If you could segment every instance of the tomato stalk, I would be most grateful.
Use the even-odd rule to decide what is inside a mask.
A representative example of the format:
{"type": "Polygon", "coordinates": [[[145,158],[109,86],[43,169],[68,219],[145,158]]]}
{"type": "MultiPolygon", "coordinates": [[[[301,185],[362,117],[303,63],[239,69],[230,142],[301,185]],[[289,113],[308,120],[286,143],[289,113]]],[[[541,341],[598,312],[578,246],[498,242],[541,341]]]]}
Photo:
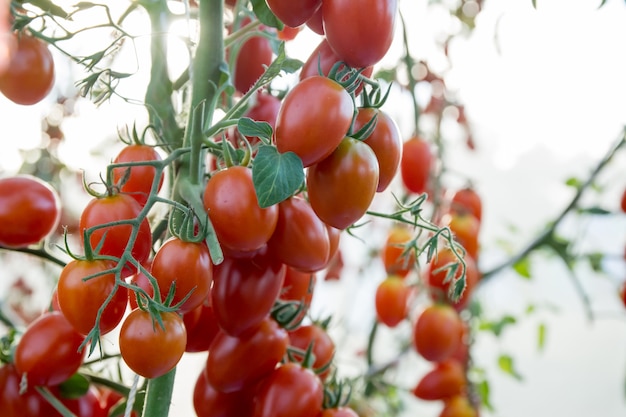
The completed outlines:
{"type": "Polygon", "coordinates": [[[176,367],[173,370],[159,377],[149,380],[146,395],[145,403],[143,411],[143,417],[166,417],[168,416],[176,373],[176,367]]]}

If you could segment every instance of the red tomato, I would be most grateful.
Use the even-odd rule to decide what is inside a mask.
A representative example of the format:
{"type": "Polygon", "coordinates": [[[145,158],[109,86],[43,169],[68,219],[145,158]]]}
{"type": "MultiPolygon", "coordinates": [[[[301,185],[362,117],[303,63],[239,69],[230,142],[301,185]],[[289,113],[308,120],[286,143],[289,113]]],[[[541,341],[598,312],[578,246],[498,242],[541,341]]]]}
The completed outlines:
{"type": "Polygon", "coordinates": [[[462,365],[454,361],[448,361],[444,362],[436,363],[434,369],[425,374],[413,390],[413,394],[417,397],[424,400],[445,400],[465,393],[467,383],[462,365]]]}
{"type": "Polygon", "coordinates": [[[120,330],[119,341],[120,352],[123,360],[133,372],[146,378],[155,378],[163,375],[172,370],[179,362],[185,350],[186,342],[186,331],[182,319],[178,314],[169,312],[160,313],[163,327],[146,311],[137,309],[131,312],[125,319],[120,330]]]}
{"type": "MultiPolygon", "coordinates": [[[[143,207],[147,200],[155,179],[156,172],[153,166],[146,165],[144,166],[140,165],[138,166],[118,168],[113,169],[113,181],[118,185],[125,177],[125,182],[120,186],[120,191],[130,195],[143,207]]],[[[112,163],[144,162],[155,161],[160,161],[161,157],[155,148],[147,145],[133,144],[125,147],[120,151],[112,163]]],[[[164,176],[160,175],[157,191],[162,187],[164,176]]]]}
{"type": "Polygon", "coordinates": [[[226,393],[220,392],[213,387],[208,380],[205,372],[201,372],[194,387],[193,398],[194,409],[198,417],[222,417],[249,416],[252,411],[252,396],[249,390],[245,390],[226,393]]]}
{"type": "Polygon", "coordinates": [[[19,341],[14,354],[15,367],[18,373],[26,375],[29,386],[37,386],[42,385],[47,386],[56,385],[66,380],[76,372],[82,363],[85,353],[85,349],[78,351],[85,338],[76,332],[72,326],[60,312],[49,312],[43,314],[29,325],[19,341]]]}
{"type": "Polygon", "coordinates": [[[456,213],[461,213],[466,212],[472,215],[480,222],[482,218],[482,202],[480,197],[473,188],[465,188],[459,190],[454,193],[451,199],[450,211],[456,213]]]}
{"type": "Polygon", "coordinates": [[[278,39],[285,41],[290,41],[296,38],[297,36],[300,32],[303,27],[304,26],[302,26],[295,28],[285,25],[281,31],[280,29],[277,33],[278,39]]]}
{"type": "Polygon", "coordinates": [[[340,229],[344,229],[351,225],[362,217],[369,207],[374,197],[379,177],[379,169],[375,154],[371,148],[363,142],[350,138],[345,138],[330,156],[309,168],[306,180],[311,207],[322,221],[331,226],[340,229]]]}
{"type": "Polygon", "coordinates": [[[622,195],[621,202],[621,210],[626,213],[626,189],[625,189],[622,195]]]}
{"type": "Polygon", "coordinates": [[[248,92],[265,71],[265,67],[272,63],[273,51],[269,39],[263,36],[252,36],[242,43],[237,54],[235,66],[233,83],[235,87],[239,92],[244,93],[248,92]]]}
{"type": "Polygon", "coordinates": [[[377,316],[379,321],[392,328],[396,326],[407,317],[409,310],[409,304],[411,293],[411,289],[401,277],[391,275],[378,285],[375,296],[375,305],[377,316]]]}
{"type": "Polygon", "coordinates": [[[427,188],[431,170],[433,165],[433,156],[428,143],[417,137],[413,137],[405,142],[404,141],[400,167],[402,180],[405,187],[409,192],[420,194],[424,192],[427,188]]]}
{"type": "Polygon", "coordinates": [[[285,25],[295,28],[300,26],[307,22],[320,7],[323,0],[303,0],[299,1],[287,0],[267,0],[267,4],[270,9],[285,25]]]}
{"type": "Polygon", "coordinates": [[[302,325],[289,333],[290,345],[299,349],[305,352],[312,344],[312,351],[315,357],[315,360],[311,367],[323,381],[330,373],[330,368],[335,352],[335,344],[325,329],[316,324],[302,325]]]}
{"type": "Polygon", "coordinates": [[[31,105],[39,102],[45,98],[51,90],[55,80],[54,61],[46,43],[26,33],[23,32],[17,35],[16,49],[12,53],[8,66],[0,75],[0,92],[11,101],[21,105],[31,105]]]}
{"type": "Polygon", "coordinates": [[[183,314],[183,319],[187,333],[187,342],[185,352],[202,352],[208,350],[212,341],[220,330],[212,305],[211,306],[204,303],[187,313],[183,314]]]}
{"type": "Polygon", "coordinates": [[[275,230],[278,217],[278,206],[274,205],[266,208],[260,208],[252,179],[252,173],[250,169],[242,166],[234,166],[213,174],[207,183],[204,193],[204,206],[211,220],[220,244],[236,251],[254,251],[266,244],[275,230]]]}
{"type": "Polygon", "coordinates": [[[60,219],[60,201],[57,194],[51,186],[36,177],[24,175],[0,179],[0,225],[0,246],[12,248],[22,248],[39,242],[55,231],[60,219]]]}
{"type": "MultiPolygon", "coordinates": [[[[154,289],[147,276],[143,272],[139,272],[130,277],[130,283],[139,287],[143,289],[150,297],[154,297],[154,289]]],[[[130,310],[138,309],[137,294],[133,291],[128,291],[128,295],[130,310]]],[[[151,263],[147,266],[149,270],[151,267],[151,263]]]]}
{"type": "Polygon", "coordinates": [[[329,240],[330,245],[329,252],[329,258],[332,258],[338,253],[341,235],[341,230],[327,225],[329,240]]]}
{"type": "Polygon", "coordinates": [[[315,417],[321,412],[324,395],[322,382],[311,370],[307,369],[296,363],[288,363],[275,369],[261,384],[255,396],[253,417],[315,417]]]}
{"type": "Polygon", "coordinates": [[[211,286],[213,274],[213,268],[208,248],[204,243],[186,242],[174,237],[165,242],[156,253],[152,262],[151,273],[158,283],[162,302],[166,298],[173,283],[176,285],[175,294],[172,301],[172,305],[179,303],[190,293],[189,298],[177,309],[181,314],[192,310],[201,305],[208,297],[211,286]]]}
{"type": "Polygon", "coordinates": [[[441,220],[441,224],[448,227],[453,234],[456,240],[466,251],[468,255],[475,259],[478,257],[479,245],[478,237],[480,226],[479,220],[470,213],[464,212],[466,213],[446,213],[441,220]]]}
{"type": "Polygon", "coordinates": [[[395,19],[398,7],[397,0],[361,0],[356,8],[353,0],[323,0],[322,15],[325,35],[332,48],[339,57],[349,65],[356,68],[361,68],[376,64],[384,57],[393,40],[395,19]]]}
{"type": "MultiPolygon", "coordinates": [[[[257,121],[267,122],[273,129],[275,128],[277,116],[282,102],[277,97],[270,94],[259,91],[256,95],[256,99],[253,105],[247,109],[243,116],[251,119],[257,121]]],[[[258,143],[259,139],[255,137],[247,137],[248,141],[252,144],[258,143]]]]}
{"type": "Polygon", "coordinates": [[[466,396],[460,395],[451,398],[446,401],[443,409],[439,417],[478,417],[478,414],[466,396]]]}
{"type": "MultiPolygon", "coordinates": [[[[101,405],[99,396],[96,390],[92,388],[90,389],[83,395],[78,398],[63,398],[59,389],[54,388],[52,391],[58,399],[59,398],[66,408],[70,411],[77,417],[108,417],[108,415],[101,405]]],[[[54,416],[60,416],[60,413],[55,413],[54,416]]]]}
{"type": "Polygon", "coordinates": [[[277,226],[268,244],[268,249],[277,259],[294,268],[308,272],[319,271],[327,265],[329,260],[330,244],[328,228],[317,216],[307,201],[298,197],[291,197],[279,204],[279,212],[277,226]]]}
{"type": "MultiPolygon", "coordinates": [[[[433,258],[428,266],[425,270],[426,277],[426,281],[431,291],[431,296],[436,300],[444,300],[451,302],[449,293],[451,281],[445,282],[448,270],[444,268],[448,265],[454,264],[459,261],[450,248],[444,248],[433,258]]],[[[480,278],[475,262],[470,256],[463,258],[466,265],[466,287],[460,298],[457,302],[451,303],[457,311],[465,308],[469,302],[472,293],[480,278]]],[[[462,272],[462,267],[460,264],[454,276],[454,280],[460,279],[462,272]]]]}
{"type": "Polygon", "coordinates": [[[331,408],[323,410],[321,414],[317,417],[360,417],[355,411],[350,408],[346,407],[339,407],[337,408],[331,408]]]}
{"type": "Polygon", "coordinates": [[[214,268],[214,281],[211,293],[211,301],[216,319],[220,327],[226,333],[232,336],[240,336],[247,332],[254,331],[269,315],[282,287],[286,269],[282,263],[264,254],[262,254],[250,259],[225,258],[223,262],[214,268]]]}
{"type": "Polygon", "coordinates": [[[101,335],[107,334],[119,324],[125,312],[128,300],[127,288],[120,286],[115,290],[116,277],[114,273],[107,272],[116,266],[114,262],[103,260],[88,261],[84,260],[73,260],[66,265],[61,272],[57,286],[58,302],[62,313],[78,332],[85,335],[89,333],[96,324],[96,318],[99,310],[111,293],[116,291],[112,298],[104,309],[100,318],[99,329],[101,335]],[[90,278],[84,279],[95,274],[103,274],[90,278]]]}
{"type": "Polygon", "coordinates": [[[451,357],[462,343],[463,331],[463,323],[457,312],[450,306],[445,304],[436,304],[428,307],[421,313],[416,322],[413,331],[413,339],[414,345],[418,353],[427,360],[437,362],[441,362],[451,357]]]}
{"type": "Polygon", "coordinates": [[[347,133],[352,121],[354,107],[353,100],[345,89],[334,81],[322,76],[312,76],[301,81],[291,90],[287,94],[283,101],[277,117],[275,133],[275,141],[278,151],[282,153],[291,151],[295,153],[301,158],[304,167],[310,166],[324,159],[334,151],[347,133]]]}
{"type": "Polygon", "coordinates": [[[253,385],[271,373],[286,353],[289,342],[289,337],[286,331],[278,326],[274,320],[267,317],[256,330],[241,337],[230,336],[224,332],[219,332],[211,344],[205,370],[208,381],[220,392],[234,392],[253,385]]]}
{"type": "MultiPolygon", "coordinates": [[[[87,229],[112,222],[127,221],[136,219],[141,211],[141,207],[134,198],[126,194],[116,194],[105,197],[92,199],[83,210],[79,223],[79,229],[82,233],[87,229]]],[[[91,248],[95,250],[101,244],[99,254],[121,257],[127,246],[133,230],[133,226],[125,224],[102,227],[93,230],[90,237],[91,248]]],[[[152,237],[149,223],[145,218],[139,228],[131,253],[136,261],[143,263],[147,260],[152,248],[152,237]]],[[[129,274],[137,268],[129,265],[125,273],[129,274]]]]}
{"type": "Polygon", "coordinates": [[[24,393],[20,393],[20,386],[21,376],[12,364],[5,364],[0,367],[0,408],[3,417],[31,417],[54,416],[56,411],[39,393],[31,383],[24,393]]]}
{"type": "Polygon", "coordinates": [[[317,278],[315,274],[302,272],[287,266],[283,286],[279,298],[284,301],[297,301],[303,303],[304,307],[302,311],[294,321],[298,319],[303,319],[310,306],[314,292],[317,278]]]}
{"type": "Polygon", "coordinates": [[[385,245],[381,251],[381,255],[385,269],[388,275],[394,275],[402,277],[406,277],[413,268],[416,262],[415,251],[412,250],[404,256],[405,246],[413,237],[408,229],[402,226],[394,226],[389,232],[385,245]]]}
{"type": "Polygon", "coordinates": [[[307,27],[319,35],[324,35],[324,31],[322,13],[322,7],[319,7],[317,10],[306,23],[307,27]]]}

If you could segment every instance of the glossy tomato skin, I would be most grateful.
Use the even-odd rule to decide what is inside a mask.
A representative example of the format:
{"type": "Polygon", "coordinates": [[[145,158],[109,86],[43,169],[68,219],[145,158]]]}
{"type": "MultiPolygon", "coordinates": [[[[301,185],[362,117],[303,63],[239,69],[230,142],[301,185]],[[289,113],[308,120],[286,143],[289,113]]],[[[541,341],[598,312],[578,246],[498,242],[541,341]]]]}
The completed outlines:
{"type": "Polygon", "coordinates": [[[234,392],[253,385],[271,373],[286,353],[289,342],[289,337],[287,331],[279,327],[275,321],[268,316],[256,330],[241,337],[230,336],[223,331],[219,332],[211,344],[205,370],[208,381],[220,392],[234,392]]]}
{"type": "Polygon", "coordinates": [[[322,1],[320,0],[304,0],[300,1],[284,0],[267,0],[267,4],[271,11],[286,25],[295,28],[301,26],[309,20],[321,5],[322,1]]]}
{"type": "MultiPolygon", "coordinates": [[[[120,192],[126,193],[130,195],[143,207],[146,203],[156,176],[156,170],[153,166],[145,165],[138,165],[138,166],[115,168],[113,170],[113,179],[116,184],[120,184],[125,177],[125,181],[120,188],[120,192]]],[[[143,162],[158,161],[162,159],[159,153],[152,146],[137,144],[125,146],[114,159],[113,163],[143,162]]],[[[157,187],[157,192],[161,188],[165,175],[161,174],[157,187]]]]}
{"type": "Polygon", "coordinates": [[[456,240],[465,250],[467,254],[475,260],[477,259],[479,251],[479,242],[478,237],[480,229],[480,223],[478,219],[468,212],[451,212],[446,214],[442,217],[441,224],[448,227],[453,234],[456,240]]]}
{"type": "Polygon", "coordinates": [[[269,251],[278,259],[289,266],[307,272],[319,271],[328,264],[330,252],[330,242],[328,228],[317,216],[307,201],[298,197],[291,197],[279,204],[279,212],[277,226],[268,244],[269,251]]]}
{"type": "Polygon", "coordinates": [[[17,45],[6,70],[0,74],[0,92],[11,101],[21,105],[31,105],[39,102],[45,98],[51,90],[54,84],[54,60],[46,44],[42,41],[26,33],[17,34],[17,45]]]}
{"type": "Polygon", "coordinates": [[[382,192],[387,188],[395,176],[401,160],[402,152],[402,143],[398,126],[392,118],[386,113],[381,110],[370,108],[359,108],[353,131],[357,131],[370,121],[373,117],[377,117],[376,126],[370,136],[365,139],[365,143],[372,148],[376,156],[379,166],[379,180],[376,192],[382,192]]]}
{"type": "Polygon", "coordinates": [[[421,379],[413,390],[413,394],[417,397],[424,400],[445,400],[465,393],[467,383],[466,380],[464,370],[462,365],[455,361],[437,362],[434,368],[426,374],[421,379]]]}
{"type": "Polygon", "coordinates": [[[306,23],[307,27],[319,35],[324,35],[323,19],[322,14],[322,7],[319,7],[317,10],[306,23]]]}
{"type": "MultiPolygon", "coordinates": [[[[475,287],[480,279],[480,276],[475,261],[469,256],[464,257],[466,268],[465,272],[466,276],[466,286],[460,298],[455,302],[450,298],[449,293],[451,282],[444,282],[447,274],[446,266],[458,262],[456,255],[448,248],[444,248],[438,252],[425,269],[426,281],[431,293],[431,297],[435,300],[448,302],[458,311],[467,307],[473,293],[475,287]]],[[[462,274],[462,267],[460,264],[455,275],[455,280],[460,278],[462,274]]]]}
{"type": "Polygon", "coordinates": [[[323,400],[323,386],[319,378],[309,369],[304,368],[298,363],[287,363],[275,369],[261,384],[255,396],[253,417],[315,417],[321,412],[323,400]]]}
{"type": "Polygon", "coordinates": [[[413,332],[413,337],[414,345],[418,353],[427,360],[435,362],[441,362],[451,357],[463,342],[464,325],[458,314],[451,306],[443,304],[437,304],[427,307],[420,315],[415,324],[413,332]]]}
{"type": "Polygon", "coordinates": [[[120,350],[122,358],[129,368],[139,375],[148,378],[154,378],[164,375],[175,367],[184,353],[186,344],[186,330],[182,319],[178,314],[170,312],[161,313],[162,327],[154,320],[146,310],[135,309],[125,318],[120,330],[119,341],[120,350]]]}
{"type": "Polygon", "coordinates": [[[220,330],[213,308],[207,301],[189,312],[183,315],[183,319],[187,333],[187,342],[185,352],[202,352],[208,350],[212,341],[220,330]]]}
{"type": "Polygon", "coordinates": [[[49,185],[36,177],[24,175],[0,179],[0,225],[0,246],[11,248],[23,248],[41,241],[54,231],[60,221],[60,201],[55,190],[49,185]]]}
{"type": "Polygon", "coordinates": [[[433,163],[433,156],[429,144],[420,138],[414,137],[405,142],[404,141],[400,166],[402,182],[407,190],[413,193],[420,194],[424,192],[427,188],[431,170],[433,163]]]}
{"type": "Polygon", "coordinates": [[[272,48],[268,38],[261,36],[253,36],[243,42],[237,54],[233,83],[238,92],[246,93],[265,72],[265,66],[269,66],[272,62],[273,54],[272,48]]]}
{"type": "MultiPolygon", "coordinates": [[[[456,191],[451,198],[450,207],[450,211],[453,213],[468,213],[474,216],[478,221],[480,223],[482,219],[482,202],[481,198],[474,188],[468,187],[456,191]]],[[[626,200],[626,192],[624,197],[626,200]]]]}
{"type": "Polygon", "coordinates": [[[289,332],[290,345],[306,352],[312,344],[312,351],[315,356],[315,360],[311,367],[320,378],[321,380],[325,380],[330,373],[330,368],[335,352],[335,344],[324,328],[316,324],[311,324],[307,325],[303,325],[289,332]]]}
{"type": "MultiPolygon", "coordinates": [[[[265,92],[258,91],[255,97],[254,104],[245,111],[244,116],[256,121],[267,122],[273,129],[275,128],[277,116],[281,105],[280,99],[275,96],[265,92]]],[[[248,141],[252,144],[258,143],[259,139],[255,137],[247,137],[248,141]]]]}
{"type": "Polygon", "coordinates": [[[173,283],[176,285],[175,294],[172,301],[172,305],[178,304],[190,293],[189,298],[179,307],[178,312],[185,313],[194,309],[202,304],[207,298],[210,291],[213,275],[213,268],[208,248],[203,242],[187,242],[172,236],[161,246],[155,255],[151,267],[151,273],[158,283],[162,302],[166,298],[173,283]]]}
{"type": "Polygon", "coordinates": [[[406,227],[400,226],[393,226],[389,232],[385,244],[381,252],[381,257],[386,271],[388,275],[393,275],[405,278],[414,267],[416,262],[415,252],[411,250],[408,254],[404,254],[405,246],[413,238],[410,231],[406,227]]]}
{"type": "Polygon", "coordinates": [[[364,143],[351,138],[345,138],[331,155],[322,161],[310,167],[307,173],[306,182],[311,206],[320,219],[327,224],[338,229],[345,229],[363,216],[369,207],[375,195],[379,177],[378,163],[372,149],[364,143]]]}
{"type": "Polygon", "coordinates": [[[339,57],[349,65],[356,68],[361,68],[376,64],[382,59],[391,45],[394,33],[395,18],[397,13],[397,0],[361,0],[357,8],[352,0],[323,0],[322,15],[325,35],[332,48],[339,57]]]}
{"type": "Polygon", "coordinates": [[[390,275],[378,285],[375,296],[375,306],[378,320],[391,328],[395,327],[407,317],[409,310],[409,303],[412,290],[401,277],[390,275]]]}
{"type": "Polygon", "coordinates": [[[194,409],[198,417],[222,417],[249,416],[252,411],[252,395],[250,390],[246,389],[229,393],[224,393],[217,390],[211,385],[206,376],[206,372],[201,372],[194,386],[193,399],[194,409]]]}
{"type": "Polygon", "coordinates": [[[304,167],[310,166],[324,159],[334,151],[347,133],[352,120],[354,108],[353,100],[345,89],[336,82],[325,77],[316,75],[300,81],[284,98],[277,117],[275,133],[275,141],[278,151],[282,153],[291,151],[297,154],[301,159],[304,167]]]}
{"type": "Polygon", "coordinates": [[[115,290],[116,279],[114,273],[106,273],[116,267],[115,262],[104,260],[72,260],[62,269],[57,286],[58,301],[61,312],[78,332],[87,335],[95,325],[98,311],[111,293],[115,291],[113,298],[109,301],[100,318],[99,329],[101,335],[106,334],[114,329],[120,322],[126,310],[128,295],[126,288],[120,286],[115,290]],[[84,280],[91,275],[104,273],[105,274],[84,280]]]}
{"type": "Polygon", "coordinates": [[[21,376],[13,364],[5,364],[0,367],[0,408],[3,417],[30,417],[55,416],[56,411],[39,393],[31,383],[25,392],[20,394],[20,386],[21,376]]]}
{"type": "Polygon", "coordinates": [[[279,299],[287,301],[291,300],[296,301],[303,301],[307,306],[310,305],[314,292],[317,279],[315,274],[297,270],[287,265],[284,280],[279,299]]]}
{"type": "Polygon", "coordinates": [[[257,328],[269,315],[275,301],[278,297],[283,284],[285,273],[285,266],[274,258],[265,254],[261,254],[250,259],[225,258],[223,262],[214,268],[214,282],[211,291],[211,301],[217,322],[223,331],[232,336],[240,336],[257,328]]]}
{"type": "Polygon", "coordinates": [[[43,314],[28,326],[18,344],[14,355],[15,367],[18,373],[27,375],[29,386],[48,386],[60,384],[76,372],[82,363],[86,350],[78,350],[84,340],[83,336],[76,332],[72,326],[60,312],[49,312],[43,314]]]}
{"type": "Polygon", "coordinates": [[[252,179],[252,171],[248,168],[240,166],[234,166],[215,173],[207,183],[204,193],[204,206],[211,220],[220,244],[235,251],[254,251],[265,245],[274,232],[278,218],[278,206],[274,205],[266,208],[260,208],[252,179]]]}

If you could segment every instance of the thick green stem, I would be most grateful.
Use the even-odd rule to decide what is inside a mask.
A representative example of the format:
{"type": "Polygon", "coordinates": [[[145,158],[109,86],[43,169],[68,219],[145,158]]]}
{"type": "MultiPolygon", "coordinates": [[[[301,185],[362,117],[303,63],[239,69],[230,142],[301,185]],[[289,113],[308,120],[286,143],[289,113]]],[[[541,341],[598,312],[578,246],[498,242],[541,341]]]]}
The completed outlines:
{"type": "Polygon", "coordinates": [[[149,380],[146,395],[146,399],[143,411],[143,417],[168,417],[176,371],[176,367],[173,370],[162,376],[149,380]]]}

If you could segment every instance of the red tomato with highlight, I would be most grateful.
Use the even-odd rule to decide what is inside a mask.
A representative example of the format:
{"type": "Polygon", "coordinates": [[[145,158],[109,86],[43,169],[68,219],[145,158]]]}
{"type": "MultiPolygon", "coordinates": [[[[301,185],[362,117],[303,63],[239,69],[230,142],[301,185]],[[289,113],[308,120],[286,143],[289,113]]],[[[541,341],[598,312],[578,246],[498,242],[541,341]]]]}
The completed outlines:
{"type": "Polygon", "coordinates": [[[401,277],[406,277],[415,266],[416,260],[415,251],[411,250],[405,254],[406,245],[414,238],[406,227],[400,226],[395,226],[390,229],[385,244],[381,251],[382,260],[388,275],[395,275],[401,277]]]}
{"type": "Polygon", "coordinates": [[[347,133],[352,121],[354,107],[353,100],[345,89],[338,83],[325,77],[319,76],[312,76],[301,81],[292,89],[288,92],[283,101],[277,117],[275,133],[275,141],[278,151],[282,153],[291,151],[297,154],[301,159],[305,168],[322,160],[328,156],[335,150],[347,133]]]}
{"type": "Polygon", "coordinates": [[[295,28],[300,26],[307,22],[320,7],[322,3],[322,0],[303,0],[299,1],[287,0],[266,0],[268,6],[273,13],[287,26],[295,28]]]}
{"type": "Polygon", "coordinates": [[[202,352],[208,350],[211,343],[220,329],[212,306],[204,303],[187,313],[183,314],[183,319],[187,333],[187,342],[185,352],[202,352]]]}
{"type": "Polygon", "coordinates": [[[56,411],[41,395],[31,383],[24,392],[20,394],[20,383],[22,377],[13,364],[5,364],[0,367],[0,408],[3,417],[32,417],[55,416],[56,411]]]}
{"type": "Polygon", "coordinates": [[[0,179],[0,225],[0,246],[11,248],[23,248],[40,242],[52,233],[56,228],[60,219],[60,201],[56,192],[50,185],[35,177],[27,175],[21,175],[0,179]]]}
{"type": "Polygon", "coordinates": [[[317,10],[306,23],[307,27],[319,35],[324,35],[324,31],[322,13],[322,7],[319,7],[317,10]]]}
{"type": "MultiPolygon", "coordinates": [[[[482,202],[481,198],[475,190],[475,189],[468,187],[457,191],[452,195],[450,206],[450,211],[454,213],[468,213],[472,215],[480,222],[482,218],[482,202]]],[[[626,192],[625,197],[626,199],[626,192]]]]}
{"type": "Polygon", "coordinates": [[[395,20],[398,8],[397,0],[360,0],[357,7],[352,0],[323,0],[322,13],[324,32],[329,43],[337,55],[351,67],[361,68],[376,64],[385,56],[393,40],[395,20]]]}
{"type": "Polygon", "coordinates": [[[278,217],[278,206],[274,205],[266,208],[260,208],[252,179],[252,171],[248,168],[240,166],[234,166],[215,173],[209,180],[204,191],[204,206],[211,220],[220,244],[236,251],[254,251],[265,245],[275,230],[278,217]]]}
{"type": "Polygon", "coordinates": [[[100,318],[99,331],[101,335],[106,334],[114,329],[120,322],[126,310],[128,299],[127,288],[120,286],[116,287],[116,278],[114,272],[108,272],[117,266],[114,262],[105,260],[72,260],[62,270],[57,284],[58,302],[61,311],[77,332],[87,335],[96,324],[96,318],[99,310],[111,293],[115,293],[104,309],[100,318]],[[84,279],[96,274],[101,274],[86,280],[84,279]]]}
{"type": "Polygon", "coordinates": [[[49,312],[43,314],[29,325],[19,341],[14,354],[15,367],[18,373],[27,375],[29,386],[50,386],[62,383],[75,373],[82,363],[85,353],[85,349],[78,351],[84,340],[83,336],[77,332],[62,314],[58,312],[49,312]]]}
{"type": "Polygon", "coordinates": [[[453,280],[445,282],[449,267],[459,262],[455,254],[448,248],[444,248],[437,253],[433,258],[425,270],[426,278],[426,282],[430,290],[432,298],[439,301],[445,301],[451,303],[458,311],[464,309],[468,304],[471,296],[480,278],[479,272],[473,259],[468,256],[464,257],[466,268],[465,272],[466,286],[459,300],[454,303],[450,297],[450,285],[461,277],[463,270],[462,265],[459,263],[453,280]]]}
{"type": "Polygon", "coordinates": [[[374,151],[363,142],[347,137],[342,141],[334,152],[327,158],[309,168],[306,179],[308,194],[311,206],[320,219],[327,224],[338,229],[344,229],[360,219],[368,209],[374,197],[379,179],[379,169],[374,151]]]}
{"type": "Polygon", "coordinates": [[[418,353],[427,360],[435,362],[441,362],[448,359],[455,353],[462,341],[464,330],[464,324],[456,311],[451,306],[443,304],[436,304],[428,307],[420,314],[415,324],[413,331],[413,339],[414,345],[418,353]]]}
{"type": "Polygon", "coordinates": [[[133,372],[146,378],[156,378],[169,372],[177,365],[185,351],[186,341],[186,330],[182,319],[178,314],[170,312],[160,313],[162,327],[146,310],[135,309],[125,319],[120,330],[119,339],[120,352],[123,360],[133,372]]]}
{"type": "Polygon", "coordinates": [[[433,165],[433,155],[428,143],[418,137],[414,137],[403,143],[403,147],[400,167],[402,180],[405,187],[408,191],[417,194],[422,194],[427,188],[431,170],[433,165]]]}
{"type": "Polygon", "coordinates": [[[238,92],[245,93],[249,91],[265,71],[265,67],[272,63],[273,51],[269,39],[263,36],[252,36],[243,42],[237,54],[235,66],[233,83],[238,92]]]}
{"type": "Polygon", "coordinates": [[[465,212],[463,213],[448,213],[444,215],[441,221],[441,224],[448,227],[453,234],[456,241],[466,250],[467,254],[475,260],[478,256],[479,248],[479,243],[478,238],[480,227],[480,221],[470,213],[465,212]]]}
{"type": "Polygon", "coordinates": [[[312,351],[315,356],[315,360],[310,368],[324,381],[330,373],[330,368],[335,352],[335,344],[324,328],[316,324],[310,324],[308,325],[303,325],[289,332],[290,345],[303,351],[307,351],[312,345],[312,351]]]}
{"type": "MultiPolygon", "coordinates": [[[[120,192],[131,195],[143,208],[147,200],[154,182],[155,181],[156,171],[155,167],[148,165],[138,165],[138,166],[115,168],[113,170],[113,180],[115,184],[120,184],[123,178],[125,181],[120,187],[120,192]]],[[[133,144],[125,147],[120,151],[112,163],[146,162],[159,161],[162,159],[159,153],[152,146],[137,144],[133,144]]],[[[156,190],[158,192],[163,184],[164,176],[161,173],[156,190]]]]}
{"type": "Polygon", "coordinates": [[[412,290],[406,283],[403,278],[396,276],[389,276],[378,285],[375,296],[375,306],[378,320],[387,326],[392,328],[396,326],[407,317],[409,310],[409,303],[412,290]]]}
{"type": "Polygon", "coordinates": [[[194,409],[198,417],[222,417],[249,416],[252,411],[252,394],[247,390],[237,391],[228,393],[220,392],[213,387],[208,380],[205,372],[201,372],[194,386],[193,399],[194,409]]]}
{"type": "Polygon", "coordinates": [[[55,79],[55,69],[53,57],[45,42],[24,32],[16,35],[16,48],[13,52],[7,67],[0,75],[0,92],[7,98],[17,104],[24,105],[31,105],[39,102],[45,98],[52,89],[55,79]]]}
{"type": "Polygon", "coordinates": [[[436,363],[434,368],[426,374],[421,379],[413,390],[413,394],[417,397],[424,400],[446,400],[456,396],[464,394],[467,386],[464,370],[462,365],[454,361],[448,361],[444,362],[436,363]]]}

